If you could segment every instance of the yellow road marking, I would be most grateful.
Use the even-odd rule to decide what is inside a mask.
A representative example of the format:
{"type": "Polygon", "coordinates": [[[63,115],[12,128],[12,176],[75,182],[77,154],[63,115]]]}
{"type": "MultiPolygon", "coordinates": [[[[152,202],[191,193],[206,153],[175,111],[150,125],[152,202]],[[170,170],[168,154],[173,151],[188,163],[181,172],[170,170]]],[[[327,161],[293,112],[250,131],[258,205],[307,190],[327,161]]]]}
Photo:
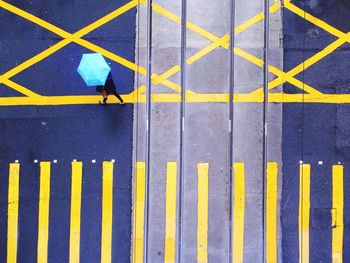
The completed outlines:
{"type": "Polygon", "coordinates": [[[235,33],[238,34],[239,34],[244,31],[250,27],[263,20],[265,16],[264,15],[262,12],[260,13],[259,13],[250,19],[236,27],[235,29],[235,33]]]}
{"type": "Polygon", "coordinates": [[[263,67],[264,63],[265,62],[261,59],[256,57],[245,51],[244,51],[240,48],[234,47],[234,53],[245,59],[250,62],[258,66],[259,67],[263,67]]]}
{"type": "Polygon", "coordinates": [[[7,10],[32,22],[50,31],[55,33],[60,36],[64,38],[70,38],[71,34],[64,30],[54,25],[27,12],[17,7],[6,2],[1,0],[0,3],[0,7],[1,7],[7,10]]]}
{"type": "Polygon", "coordinates": [[[12,77],[35,64],[51,55],[62,48],[70,43],[71,41],[67,39],[66,39],[59,42],[47,49],[36,55],[30,59],[20,64],[19,65],[0,76],[0,83],[7,79],[11,78],[12,77]]]}
{"type": "MultiPolygon", "coordinates": [[[[261,12],[259,13],[245,22],[236,27],[234,31],[235,31],[236,34],[239,34],[256,24],[262,21],[264,18],[265,17],[263,12],[261,12]]],[[[273,13],[274,13],[279,10],[280,6],[278,2],[276,1],[275,0],[275,4],[270,7],[270,12],[273,13]]]]}
{"type": "Polygon", "coordinates": [[[147,4],[147,0],[138,0],[139,5],[140,4],[145,5],[147,4]]]}
{"type": "Polygon", "coordinates": [[[346,42],[343,38],[340,38],[335,41],[329,45],[321,51],[314,55],[291,70],[286,73],[285,72],[284,79],[280,78],[278,78],[269,82],[269,90],[270,90],[280,85],[281,85],[287,81],[308,68],[324,58],[346,42]]]}
{"type": "Polygon", "coordinates": [[[327,46],[321,51],[307,59],[306,61],[300,64],[288,72],[287,75],[294,76],[309,68],[309,67],[313,65],[320,60],[327,56],[335,50],[346,42],[345,37],[343,38],[338,39],[329,45],[327,46]]]}
{"type": "MultiPolygon", "coordinates": [[[[227,34],[220,38],[198,26],[191,23],[191,22],[186,21],[186,27],[195,32],[206,38],[212,42],[201,50],[196,53],[187,59],[187,64],[192,64],[208,54],[217,48],[222,47],[228,49],[229,45],[229,35],[227,34]]],[[[156,4],[152,4],[153,10],[166,17],[176,23],[181,23],[181,18],[156,4]]],[[[240,33],[260,21],[264,19],[264,14],[260,12],[257,16],[245,23],[237,27],[235,30],[236,33],[240,33]]],[[[166,81],[168,77],[162,79],[164,85],[174,90],[179,92],[181,91],[181,87],[173,83],[167,83],[166,81]]],[[[270,13],[275,13],[280,7],[278,1],[275,1],[275,3],[270,9],[270,13]]],[[[159,75],[154,74],[155,78],[159,75]]],[[[172,70],[173,68],[169,69],[172,70]]]]}
{"type": "Polygon", "coordinates": [[[230,48],[229,47],[229,43],[228,41],[224,41],[220,38],[213,34],[194,24],[190,22],[187,21],[186,23],[186,27],[191,30],[199,34],[212,41],[213,42],[220,43],[220,46],[226,49],[230,48]]]}
{"type": "Polygon", "coordinates": [[[173,82],[167,79],[170,77],[174,75],[180,71],[180,69],[179,65],[175,65],[175,66],[171,68],[162,74],[160,75],[158,75],[154,73],[152,75],[152,83],[156,85],[160,83],[161,83],[171,89],[176,91],[177,92],[181,92],[181,86],[180,86],[173,82]]]}
{"type": "Polygon", "coordinates": [[[270,7],[270,12],[273,13],[277,12],[280,8],[280,4],[278,0],[275,0],[275,4],[270,7]]]}
{"type": "MultiPolygon", "coordinates": [[[[220,46],[220,42],[213,42],[187,59],[187,64],[191,64],[195,62],[208,54],[220,46]]],[[[223,41],[228,42],[230,37],[227,34],[220,38],[223,41]]]]}
{"type": "Polygon", "coordinates": [[[161,75],[153,74],[152,75],[152,80],[153,84],[158,84],[162,81],[165,80],[174,75],[180,71],[180,67],[179,65],[175,65],[175,66],[171,68],[162,74],[161,75]]]}
{"type": "Polygon", "coordinates": [[[177,164],[174,162],[167,162],[166,197],[166,217],[165,236],[165,240],[164,263],[175,263],[176,251],[176,209],[177,177],[177,164]]]}
{"type": "MultiPolygon", "coordinates": [[[[72,96],[42,96],[38,98],[28,97],[0,97],[0,106],[27,106],[34,105],[38,106],[59,105],[80,105],[97,104],[100,99],[100,96],[94,95],[74,95],[72,96]]],[[[268,93],[268,103],[313,103],[336,104],[350,104],[350,94],[322,94],[318,95],[308,94],[290,94],[278,92],[279,93],[268,93]]],[[[201,94],[190,91],[187,91],[185,95],[185,103],[229,103],[229,93],[207,93],[201,94]]],[[[263,93],[241,94],[235,93],[233,101],[235,103],[264,103],[263,93]]],[[[152,94],[152,103],[181,103],[181,98],[180,94],[173,94],[166,93],[162,94],[152,94]]],[[[126,103],[146,103],[146,95],[141,92],[133,92],[129,94],[121,95],[123,99],[126,103]]],[[[117,99],[111,97],[109,103],[113,104],[118,103],[117,99]]]]}
{"type": "Polygon", "coordinates": [[[9,173],[8,196],[8,215],[7,238],[7,263],[17,263],[17,248],[18,226],[18,217],[19,195],[19,175],[20,167],[19,163],[11,163],[9,169],[9,173]]]}
{"type": "Polygon", "coordinates": [[[48,255],[48,245],[49,223],[49,218],[50,196],[50,176],[51,162],[40,162],[40,183],[39,206],[38,230],[37,263],[47,263],[48,255]]]}
{"type": "Polygon", "coordinates": [[[145,69],[136,65],[135,64],[101,48],[85,40],[79,39],[86,34],[112,20],[134,7],[138,4],[139,1],[133,0],[116,10],[110,13],[86,27],[85,27],[74,34],[71,34],[29,13],[18,8],[3,1],[0,1],[0,6],[7,10],[32,22],[66,39],[57,43],[53,46],[49,48],[4,74],[0,78],[0,83],[9,78],[15,75],[59,50],[73,41],[77,43],[94,51],[103,53],[107,57],[129,68],[145,75],[146,73],[145,69]]]}
{"type": "MultiPolygon", "coordinates": [[[[214,50],[220,46],[228,49],[229,45],[229,35],[226,35],[220,38],[200,27],[192,23],[187,21],[186,23],[186,27],[204,37],[213,42],[199,51],[186,60],[188,64],[192,64],[196,61],[200,59],[214,50]]],[[[170,76],[166,76],[170,73],[173,73],[177,69],[179,70],[174,73],[176,73],[180,70],[178,64],[170,69],[160,76],[155,74],[152,74],[156,81],[152,83],[157,85],[160,81],[164,85],[173,90],[180,92],[181,90],[181,86],[167,80],[170,76]]],[[[156,12],[166,17],[176,23],[181,24],[181,18],[162,7],[158,5],[153,3],[151,8],[156,12]]]]}
{"type": "Polygon", "coordinates": [[[72,40],[74,39],[78,39],[116,18],[125,13],[136,6],[137,6],[138,2],[137,0],[133,0],[129,2],[117,9],[106,15],[98,20],[83,28],[73,34],[70,33],[50,23],[19,8],[4,1],[0,0],[0,7],[1,7],[36,24],[62,37],[63,38],[72,40]]]}
{"type": "Polygon", "coordinates": [[[70,221],[70,237],[69,260],[70,263],[80,263],[80,234],[81,212],[81,203],[82,181],[82,162],[72,162],[72,169],[71,192],[71,198],[70,221]]]}
{"type": "MultiPolygon", "coordinates": [[[[82,46],[95,52],[98,52],[102,54],[106,57],[136,72],[146,75],[146,69],[117,55],[90,42],[80,38],[82,37],[90,32],[112,20],[136,6],[140,2],[136,0],[133,0],[121,7],[98,20],[75,33],[71,34],[33,15],[7,3],[3,2],[4,8],[6,7],[8,11],[12,12],[32,22],[37,24],[50,31],[66,39],[56,44],[54,48],[45,51],[23,63],[12,71],[16,74],[28,67],[36,63],[62,48],[69,43],[74,42],[82,46]]],[[[166,79],[165,79],[160,82],[166,86],[177,91],[181,90],[180,86],[166,79]]],[[[6,73],[0,78],[0,82],[4,79],[9,78],[8,73],[6,73]]]]}
{"type": "MultiPolygon", "coordinates": [[[[29,13],[3,1],[0,1],[1,7],[45,28],[65,38],[54,46],[44,51],[1,76],[0,77],[0,83],[14,75],[29,67],[62,48],[73,41],[86,47],[91,49],[96,52],[100,52],[110,59],[144,75],[146,74],[146,69],[89,42],[79,38],[129,10],[139,3],[145,4],[145,1],[139,1],[133,0],[123,6],[73,34],[71,34],[29,13]]],[[[320,52],[306,61],[299,65],[290,72],[285,73],[275,68],[269,67],[272,71],[279,71],[280,76],[269,83],[269,89],[272,89],[288,81],[297,87],[311,93],[318,94],[322,93],[294,78],[294,75],[299,73],[309,67],[329,54],[344,43],[350,41],[350,34],[346,34],[302,10],[294,5],[289,1],[285,1],[285,7],[300,16],[340,38],[320,52]]],[[[218,45],[227,49],[229,46],[229,41],[218,37],[202,28],[187,21],[186,27],[213,42],[209,45],[199,52],[199,54],[204,54],[218,45]]],[[[20,101],[20,105],[36,105],[35,102],[39,102],[39,105],[63,105],[68,103],[61,102],[63,98],[68,96],[57,96],[48,104],[46,103],[52,99],[32,99],[14,98],[6,98],[0,105],[15,105],[16,101],[20,101]]],[[[324,96],[309,96],[306,102],[335,103],[348,103],[347,94],[342,95],[330,96],[324,93],[324,96]]],[[[204,94],[200,96],[189,96],[197,102],[221,102],[226,101],[226,94],[215,94],[216,99],[210,99],[211,94],[204,94]]],[[[300,100],[298,94],[284,95],[279,94],[271,96],[273,102],[305,102],[300,100]],[[282,100],[275,101],[275,98],[282,98],[282,100]]],[[[260,102],[261,93],[258,89],[253,95],[241,94],[235,95],[235,102],[237,99],[241,102],[260,102]],[[246,101],[250,97],[254,99],[251,101],[246,101]]],[[[177,23],[181,23],[181,18],[177,16],[165,9],[153,3],[153,10],[177,23]]],[[[152,97],[152,101],[177,102],[178,98],[171,95],[169,99],[163,94],[158,94],[152,97]]],[[[172,89],[177,90],[181,89],[180,86],[164,78],[161,83],[172,89]]],[[[16,88],[28,96],[40,96],[37,94],[31,93],[23,87],[19,88],[14,82],[7,82],[12,84],[12,88],[16,88]]],[[[280,5],[279,0],[274,0],[275,4],[270,7],[270,12],[274,13],[279,9],[280,5]]],[[[253,22],[248,20],[245,29],[253,22]]],[[[237,28],[238,32],[242,32],[242,25],[237,28]]],[[[258,22],[261,18],[258,13],[258,18],[253,18],[258,22]]],[[[193,63],[190,57],[188,62],[193,63]]]]}
{"type": "Polygon", "coordinates": [[[185,102],[198,102],[196,103],[203,102],[214,102],[225,103],[229,102],[229,95],[228,93],[216,94],[217,93],[202,94],[196,93],[192,91],[188,90],[185,94],[185,102]]]}
{"type": "Polygon", "coordinates": [[[197,165],[198,173],[198,197],[197,202],[198,206],[197,211],[197,263],[204,263],[208,262],[208,254],[207,250],[208,246],[208,179],[209,163],[200,163],[197,165]]]}
{"type": "Polygon", "coordinates": [[[181,22],[181,18],[178,16],[174,14],[162,7],[154,3],[152,5],[153,12],[154,11],[166,17],[176,23],[180,24],[181,22]]]}
{"type": "Polygon", "coordinates": [[[180,86],[177,84],[169,80],[162,80],[161,83],[165,86],[175,91],[180,92],[181,92],[181,86],[180,86]]]}
{"type": "MultiPolygon", "coordinates": [[[[195,32],[213,42],[220,43],[219,45],[225,48],[226,49],[228,49],[229,45],[228,41],[224,41],[218,37],[204,29],[188,21],[186,23],[186,27],[191,30],[195,32]]],[[[176,23],[180,24],[181,22],[181,18],[162,7],[158,5],[153,3],[152,5],[152,9],[156,12],[166,17],[176,23]]]]}
{"type": "MultiPolygon", "coordinates": [[[[269,83],[269,89],[272,89],[286,82],[287,81],[296,86],[310,93],[320,93],[320,92],[307,85],[304,84],[300,81],[294,78],[294,76],[305,70],[334,51],[336,49],[345,43],[350,41],[350,34],[346,34],[338,30],[324,22],[313,17],[289,2],[285,3],[287,8],[304,18],[305,14],[307,20],[317,25],[331,33],[339,38],[324,49],[297,66],[293,69],[287,73],[283,73],[283,77],[280,77],[274,80],[269,83]]],[[[257,62],[259,59],[251,55],[247,56],[248,55],[241,52],[240,53],[236,53],[251,62],[261,67],[261,61],[257,62]]],[[[282,71],[280,71],[279,74],[276,74],[277,76],[281,76],[282,71]]],[[[271,73],[276,73],[276,71],[271,73]]],[[[234,51],[237,52],[237,50],[234,51]]]]}
{"type": "MultiPolygon", "coordinates": [[[[181,92],[181,86],[178,85],[168,80],[168,78],[180,71],[180,69],[179,65],[175,65],[175,66],[171,68],[164,73],[160,75],[158,75],[154,73],[152,75],[152,82],[157,85],[157,84],[161,83],[169,88],[178,92],[181,92]]],[[[213,42],[199,51],[197,52],[186,60],[187,64],[192,64],[205,56],[217,48],[221,45],[221,42],[213,42]]],[[[228,43],[229,39],[229,35],[225,35],[219,39],[228,43]]]]}
{"type": "Polygon", "coordinates": [[[28,89],[23,86],[16,83],[11,80],[6,79],[3,81],[3,85],[4,84],[16,91],[25,95],[29,97],[36,97],[40,96],[39,94],[35,93],[28,89]]]}
{"type": "MultiPolygon", "coordinates": [[[[152,94],[151,98],[151,102],[156,103],[164,102],[169,103],[177,103],[181,102],[181,95],[179,94],[152,94]]],[[[143,100],[138,100],[141,102],[146,102],[146,97],[142,97],[144,98],[139,98],[143,100]]]]}
{"type": "Polygon", "coordinates": [[[234,163],[233,167],[234,171],[233,179],[234,183],[233,188],[234,199],[233,216],[233,243],[232,241],[233,251],[232,260],[236,263],[242,263],[243,261],[244,234],[244,228],[245,206],[245,182],[244,167],[244,163],[234,163]]]}
{"type": "Polygon", "coordinates": [[[146,173],[145,162],[136,162],[136,175],[134,195],[133,223],[133,237],[132,244],[133,242],[132,259],[132,263],[143,263],[144,243],[144,217],[145,203],[146,173]]]}
{"type": "Polygon", "coordinates": [[[132,0],[114,11],[110,13],[98,20],[80,30],[75,33],[74,34],[74,38],[80,38],[87,34],[104,25],[110,21],[120,16],[138,5],[138,1],[136,0],[132,0]]]}
{"type": "Polygon", "coordinates": [[[315,17],[303,10],[293,4],[292,4],[290,0],[285,0],[284,3],[284,7],[288,9],[294,13],[298,15],[302,18],[305,19],[333,35],[339,37],[339,38],[344,36],[345,34],[341,31],[337,29],[325,22],[315,17]]]}
{"type": "MultiPolygon", "coordinates": [[[[322,93],[310,86],[305,84],[299,80],[288,74],[290,74],[291,73],[286,73],[273,66],[269,65],[268,70],[275,75],[279,77],[272,81],[268,83],[268,89],[270,90],[286,82],[288,82],[292,84],[300,89],[305,91],[309,93],[310,94],[322,94],[322,93]]],[[[262,68],[264,64],[263,60],[254,56],[243,50],[239,48],[234,48],[234,52],[241,57],[254,64],[262,68]]],[[[262,92],[262,88],[260,88],[253,92],[253,93],[262,92]]]]}
{"type": "Polygon", "coordinates": [[[107,58],[108,58],[124,66],[129,69],[140,73],[144,75],[146,75],[146,69],[137,65],[136,64],[125,59],[107,50],[88,41],[83,39],[75,39],[74,41],[82,46],[95,52],[100,53],[107,58]]]}
{"type": "MultiPolygon", "coordinates": [[[[55,52],[69,43],[74,42],[95,52],[101,53],[106,57],[136,72],[146,75],[146,69],[142,67],[100,47],[92,43],[80,38],[82,37],[90,32],[112,20],[136,6],[140,2],[136,0],[133,0],[116,10],[112,12],[91,24],[75,33],[71,34],[49,23],[47,23],[43,20],[32,15],[16,7],[6,3],[4,6],[10,11],[16,14],[53,32],[66,39],[64,39],[68,41],[62,41],[56,44],[56,47],[61,47],[57,49],[49,49],[48,52],[44,51],[37,56],[21,64],[30,66],[35,63],[41,60],[55,52]]],[[[170,88],[178,91],[181,87],[174,83],[165,79],[160,82],[170,88]]],[[[25,68],[22,67],[16,67],[15,74],[17,74],[25,68]]],[[[10,77],[5,75],[1,78],[8,78],[10,77]]]]}
{"type": "Polygon", "coordinates": [[[333,208],[332,219],[333,223],[332,234],[332,263],[343,263],[343,236],[344,224],[343,219],[344,197],[343,171],[343,165],[335,165],[332,167],[333,187],[333,208]]]}
{"type": "Polygon", "coordinates": [[[269,162],[267,165],[267,174],[266,203],[266,263],[277,263],[277,190],[278,172],[278,168],[277,163],[273,162],[269,162]]]}
{"type": "MultiPolygon", "coordinates": [[[[283,82],[288,82],[295,86],[296,87],[311,94],[322,94],[321,92],[314,88],[306,84],[299,80],[294,77],[291,77],[284,72],[280,70],[275,67],[271,66],[269,66],[269,71],[277,76],[281,77],[283,80],[283,82]]],[[[270,90],[273,88],[270,81],[268,88],[270,90]]]]}
{"type": "Polygon", "coordinates": [[[310,164],[300,164],[300,184],[299,189],[300,187],[299,208],[299,263],[309,263],[309,233],[310,211],[310,164]]]}
{"type": "Polygon", "coordinates": [[[102,220],[101,243],[101,263],[107,263],[112,262],[112,231],[113,209],[113,162],[103,162],[103,166],[102,189],[102,220]]]}

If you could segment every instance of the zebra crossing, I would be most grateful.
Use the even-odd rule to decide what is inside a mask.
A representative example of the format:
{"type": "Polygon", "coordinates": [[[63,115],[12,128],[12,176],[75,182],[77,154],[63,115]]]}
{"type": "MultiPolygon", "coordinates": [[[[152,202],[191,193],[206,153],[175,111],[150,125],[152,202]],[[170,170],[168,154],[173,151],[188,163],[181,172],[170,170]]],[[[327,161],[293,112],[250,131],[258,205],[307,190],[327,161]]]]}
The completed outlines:
{"type": "MultiPolygon", "coordinates": [[[[100,253],[99,261],[104,263],[113,262],[120,262],[113,254],[113,240],[116,236],[114,229],[117,224],[120,211],[114,211],[113,201],[116,195],[115,190],[114,178],[118,175],[115,168],[118,164],[111,161],[103,161],[101,165],[102,176],[95,175],[101,182],[101,196],[95,200],[95,205],[100,207],[101,211],[100,220],[95,222],[101,230],[89,236],[99,243],[100,253]]],[[[51,197],[53,166],[52,162],[42,161],[38,164],[39,187],[38,200],[30,200],[37,203],[37,236],[33,237],[24,236],[28,241],[28,250],[34,247],[37,251],[37,262],[50,262],[48,255],[49,251],[49,243],[53,241],[50,233],[55,228],[65,228],[50,214],[50,206],[61,201],[51,197]],[[35,240],[35,244],[29,244],[35,240]]],[[[227,227],[232,246],[228,254],[232,262],[244,262],[244,234],[246,230],[245,219],[250,215],[246,208],[246,178],[251,172],[245,168],[245,163],[239,162],[232,165],[234,177],[232,181],[232,219],[227,227]]],[[[20,262],[17,257],[19,237],[23,235],[19,221],[19,214],[25,210],[18,208],[28,204],[26,200],[21,198],[21,179],[23,175],[20,162],[9,164],[7,177],[8,187],[6,209],[3,202],[1,211],[7,211],[6,241],[1,237],[7,248],[6,259],[2,257],[1,262],[13,263],[20,262]]],[[[83,243],[81,225],[86,218],[82,218],[82,209],[84,205],[84,185],[85,168],[83,162],[73,161],[71,167],[69,207],[63,207],[69,210],[69,230],[66,234],[69,241],[69,263],[83,262],[80,257],[83,243]]],[[[297,229],[298,235],[299,262],[312,262],[312,253],[310,243],[310,239],[312,224],[312,195],[318,196],[324,194],[310,191],[312,183],[313,165],[301,163],[294,165],[299,166],[299,174],[293,175],[299,178],[299,189],[294,190],[299,192],[298,210],[293,212],[298,215],[297,229]]],[[[132,231],[130,259],[133,263],[147,262],[145,251],[147,241],[145,237],[146,209],[152,209],[151,205],[146,205],[147,200],[146,189],[146,162],[135,162],[135,168],[133,194],[133,202],[132,231]]],[[[280,230],[279,204],[284,205],[279,198],[278,180],[280,180],[281,170],[277,162],[268,162],[267,169],[265,219],[266,224],[263,231],[266,236],[265,253],[267,262],[279,262],[280,246],[277,237],[280,230]]],[[[197,174],[187,176],[197,176],[197,211],[192,211],[197,223],[195,248],[197,252],[197,262],[208,262],[210,246],[214,246],[208,233],[209,228],[214,227],[210,225],[209,202],[211,196],[209,180],[210,170],[210,163],[197,163],[197,174]]],[[[179,200],[177,195],[178,167],[177,162],[166,162],[165,210],[164,243],[164,262],[176,262],[179,252],[177,245],[179,238],[178,226],[179,200]]],[[[344,228],[344,218],[350,215],[344,213],[344,164],[334,164],[331,169],[332,179],[330,186],[332,190],[331,229],[332,246],[330,251],[333,263],[342,262],[343,254],[344,228]]],[[[5,219],[3,214],[0,219],[5,219]]]]}

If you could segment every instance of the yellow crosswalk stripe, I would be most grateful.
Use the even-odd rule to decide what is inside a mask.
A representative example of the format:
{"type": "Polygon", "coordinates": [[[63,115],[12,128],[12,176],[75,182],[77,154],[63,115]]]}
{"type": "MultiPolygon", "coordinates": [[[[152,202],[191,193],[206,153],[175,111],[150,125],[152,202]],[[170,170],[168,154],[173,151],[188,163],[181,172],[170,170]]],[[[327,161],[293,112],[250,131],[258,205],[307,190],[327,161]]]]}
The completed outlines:
{"type": "Polygon", "coordinates": [[[343,218],[344,196],[343,173],[343,165],[335,165],[332,167],[333,187],[333,204],[332,219],[333,223],[332,236],[332,263],[342,263],[343,253],[343,235],[344,227],[343,218]]]}
{"type": "Polygon", "coordinates": [[[132,243],[133,241],[132,262],[135,263],[143,263],[144,243],[144,223],[145,201],[146,175],[145,162],[136,162],[136,175],[134,199],[133,222],[133,238],[132,243]]]}
{"type": "Polygon", "coordinates": [[[50,178],[51,162],[40,162],[40,183],[39,206],[38,230],[37,263],[47,263],[48,255],[49,219],[50,195],[50,178]]]}
{"type": "Polygon", "coordinates": [[[113,162],[103,162],[102,190],[102,220],[101,243],[101,263],[108,263],[112,261],[112,231],[113,209],[113,162]]]}
{"type": "Polygon", "coordinates": [[[267,165],[267,173],[266,196],[266,263],[277,263],[277,188],[278,172],[278,168],[277,163],[273,162],[269,162],[267,165]]]}
{"type": "Polygon", "coordinates": [[[174,263],[176,254],[175,255],[176,243],[176,209],[177,177],[177,164],[174,162],[168,162],[167,165],[166,193],[166,217],[165,238],[165,242],[164,263],[174,263]]]}
{"type": "Polygon", "coordinates": [[[234,198],[233,217],[233,257],[233,262],[238,263],[242,263],[243,261],[244,234],[244,227],[245,205],[245,184],[244,163],[235,163],[233,167],[234,169],[234,175],[233,182],[234,180],[233,191],[234,198]]]}
{"type": "Polygon", "coordinates": [[[310,212],[310,164],[300,164],[300,181],[299,190],[300,194],[299,201],[299,263],[309,263],[309,234],[310,212]]]}
{"type": "Polygon", "coordinates": [[[82,181],[82,162],[72,162],[72,173],[71,194],[71,198],[70,221],[70,238],[69,261],[71,263],[80,263],[80,233],[81,211],[81,203],[82,181]]]}
{"type": "Polygon", "coordinates": [[[7,263],[17,263],[17,248],[18,226],[18,217],[19,195],[19,175],[20,167],[19,163],[10,163],[9,173],[8,194],[8,215],[7,238],[7,263]]]}
{"type": "Polygon", "coordinates": [[[207,250],[208,246],[208,179],[209,163],[200,163],[197,165],[198,173],[198,195],[197,206],[198,204],[197,213],[197,263],[204,263],[208,262],[208,254],[207,250]]]}

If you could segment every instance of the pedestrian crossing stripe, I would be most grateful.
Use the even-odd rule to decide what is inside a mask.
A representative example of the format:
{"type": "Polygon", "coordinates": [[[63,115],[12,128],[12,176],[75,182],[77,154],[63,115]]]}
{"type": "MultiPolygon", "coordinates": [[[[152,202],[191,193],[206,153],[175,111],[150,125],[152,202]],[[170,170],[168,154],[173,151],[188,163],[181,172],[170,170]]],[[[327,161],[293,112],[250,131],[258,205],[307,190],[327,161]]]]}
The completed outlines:
{"type": "Polygon", "coordinates": [[[51,171],[51,162],[40,162],[40,187],[39,200],[38,223],[38,233],[37,256],[37,263],[47,263],[48,257],[48,248],[49,226],[49,219],[50,197],[50,187],[51,179],[50,181],[51,171]]]}
{"type": "Polygon", "coordinates": [[[144,251],[144,227],[145,219],[144,221],[145,212],[146,176],[146,170],[144,162],[136,162],[135,188],[134,192],[133,209],[133,233],[132,256],[132,263],[143,263],[144,251]]]}
{"type": "Polygon", "coordinates": [[[167,162],[166,186],[166,213],[165,234],[164,257],[164,262],[167,263],[175,262],[176,248],[176,220],[177,202],[176,198],[177,188],[177,164],[174,162],[167,162]]]}
{"type": "Polygon", "coordinates": [[[17,263],[17,247],[18,225],[18,215],[19,193],[19,181],[20,165],[17,163],[11,163],[9,171],[9,178],[8,201],[8,217],[7,240],[7,263],[17,263]]]}
{"type": "Polygon", "coordinates": [[[70,220],[70,236],[69,259],[69,263],[80,263],[80,233],[81,211],[81,204],[82,182],[82,162],[72,162],[72,172],[71,193],[71,197],[70,220]]]}

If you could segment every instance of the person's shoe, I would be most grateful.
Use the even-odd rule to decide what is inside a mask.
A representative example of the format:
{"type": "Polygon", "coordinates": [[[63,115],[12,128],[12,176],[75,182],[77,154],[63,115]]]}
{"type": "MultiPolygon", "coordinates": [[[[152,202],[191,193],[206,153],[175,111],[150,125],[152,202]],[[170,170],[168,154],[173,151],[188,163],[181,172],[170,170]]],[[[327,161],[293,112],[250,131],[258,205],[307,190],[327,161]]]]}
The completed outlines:
{"type": "Polygon", "coordinates": [[[99,105],[107,105],[107,103],[102,101],[99,101],[99,105]]]}

